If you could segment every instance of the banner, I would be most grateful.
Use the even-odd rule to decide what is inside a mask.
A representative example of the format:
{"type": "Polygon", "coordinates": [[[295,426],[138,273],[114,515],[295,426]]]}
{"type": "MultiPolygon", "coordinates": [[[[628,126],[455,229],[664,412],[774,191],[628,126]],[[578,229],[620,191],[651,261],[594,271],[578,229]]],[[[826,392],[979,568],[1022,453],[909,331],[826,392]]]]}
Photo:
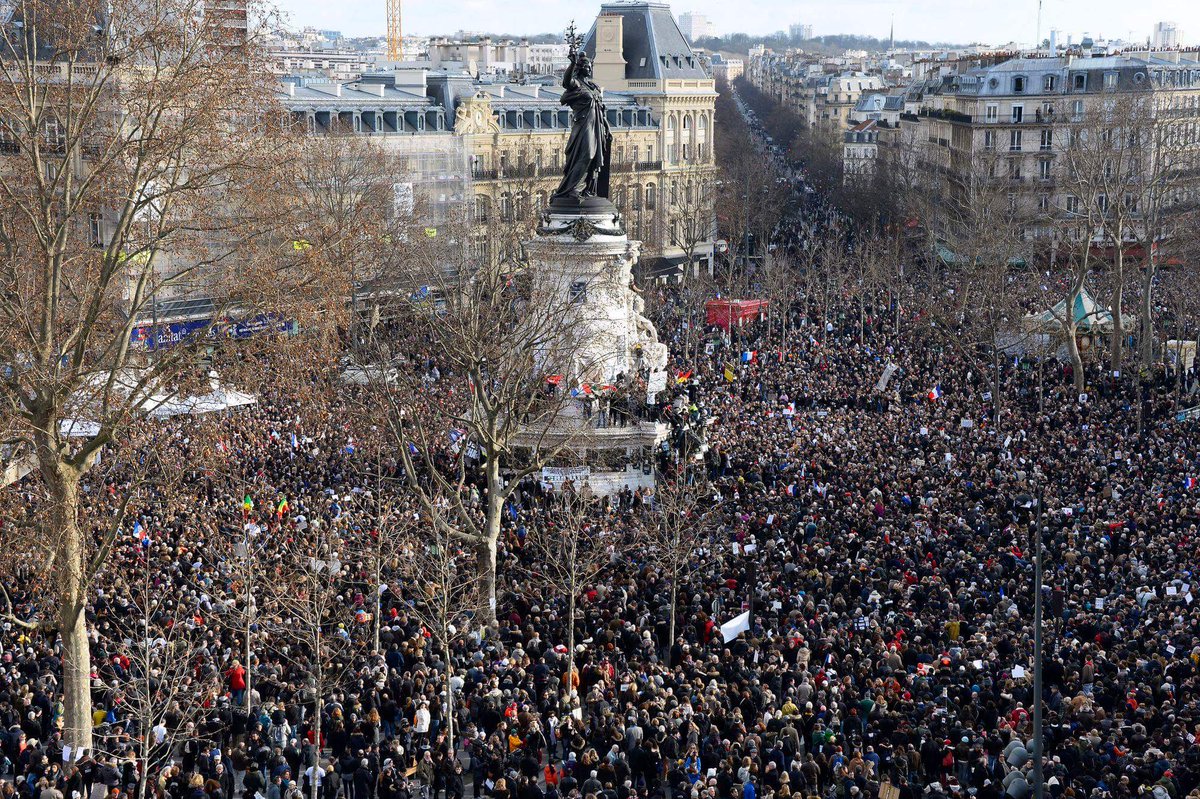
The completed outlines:
{"type": "Polygon", "coordinates": [[[880,392],[885,391],[890,380],[895,373],[900,368],[893,362],[888,362],[885,367],[883,372],[876,386],[875,391],[880,392]]]}
{"type": "Polygon", "coordinates": [[[747,611],[720,626],[720,630],[725,644],[736,638],[741,633],[750,631],[750,611],[747,611]]]}
{"type": "Polygon", "coordinates": [[[587,482],[590,475],[590,467],[543,467],[542,472],[542,481],[557,489],[561,487],[568,481],[578,485],[587,482]]]}

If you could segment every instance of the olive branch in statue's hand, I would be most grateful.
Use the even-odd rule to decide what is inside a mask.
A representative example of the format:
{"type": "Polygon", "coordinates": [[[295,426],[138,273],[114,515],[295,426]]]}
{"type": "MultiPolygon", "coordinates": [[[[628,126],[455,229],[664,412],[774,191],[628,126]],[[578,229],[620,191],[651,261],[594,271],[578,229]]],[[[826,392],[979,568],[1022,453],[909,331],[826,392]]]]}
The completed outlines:
{"type": "Polygon", "coordinates": [[[565,33],[565,42],[568,46],[568,57],[573,63],[583,44],[583,37],[577,33],[574,21],[573,19],[565,33]]]}

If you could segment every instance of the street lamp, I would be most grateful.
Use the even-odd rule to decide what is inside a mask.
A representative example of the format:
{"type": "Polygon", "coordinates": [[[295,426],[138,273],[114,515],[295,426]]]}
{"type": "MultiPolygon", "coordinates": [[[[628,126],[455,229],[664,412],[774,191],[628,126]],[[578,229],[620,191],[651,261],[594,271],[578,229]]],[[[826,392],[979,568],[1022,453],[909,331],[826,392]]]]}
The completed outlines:
{"type": "Polygon", "coordinates": [[[1043,575],[1042,501],[1028,494],[1020,494],[1014,500],[1014,515],[1027,527],[1036,512],[1033,538],[1034,550],[1035,579],[1033,691],[1034,696],[1032,756],[1033,760],[1033,785],[1036,799],[1043,799],[1045,784],[1043,772],[1043,758],[1044,746],[1042,724],[1042,629],[1043,604],[1042,597],[1043,575]]]}

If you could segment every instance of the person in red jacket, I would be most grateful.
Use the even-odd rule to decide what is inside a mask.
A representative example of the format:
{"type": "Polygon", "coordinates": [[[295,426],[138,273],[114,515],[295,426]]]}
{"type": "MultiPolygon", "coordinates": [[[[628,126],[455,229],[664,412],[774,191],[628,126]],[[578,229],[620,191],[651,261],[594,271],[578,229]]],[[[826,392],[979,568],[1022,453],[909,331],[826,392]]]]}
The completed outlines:
{"type": "Polygon", "coordinates": [[[242,704],[244,700],[246,692],[246,670],[236,658],[232,663],[231,666],[225,673],[233,700],[237,704],[242,704]]]}

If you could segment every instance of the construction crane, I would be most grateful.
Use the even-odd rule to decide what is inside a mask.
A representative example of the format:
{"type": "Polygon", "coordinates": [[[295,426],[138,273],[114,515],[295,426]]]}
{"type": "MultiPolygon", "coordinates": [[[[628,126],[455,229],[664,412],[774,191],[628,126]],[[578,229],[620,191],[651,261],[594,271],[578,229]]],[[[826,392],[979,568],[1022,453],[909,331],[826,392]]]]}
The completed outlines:
{"type": "Polygon", "coordinates": [[[387,32],[388,54],[389,60],[399,61],[403,58],[401,17],[402,5],[402,0],[387,0],[387,32]]]}

